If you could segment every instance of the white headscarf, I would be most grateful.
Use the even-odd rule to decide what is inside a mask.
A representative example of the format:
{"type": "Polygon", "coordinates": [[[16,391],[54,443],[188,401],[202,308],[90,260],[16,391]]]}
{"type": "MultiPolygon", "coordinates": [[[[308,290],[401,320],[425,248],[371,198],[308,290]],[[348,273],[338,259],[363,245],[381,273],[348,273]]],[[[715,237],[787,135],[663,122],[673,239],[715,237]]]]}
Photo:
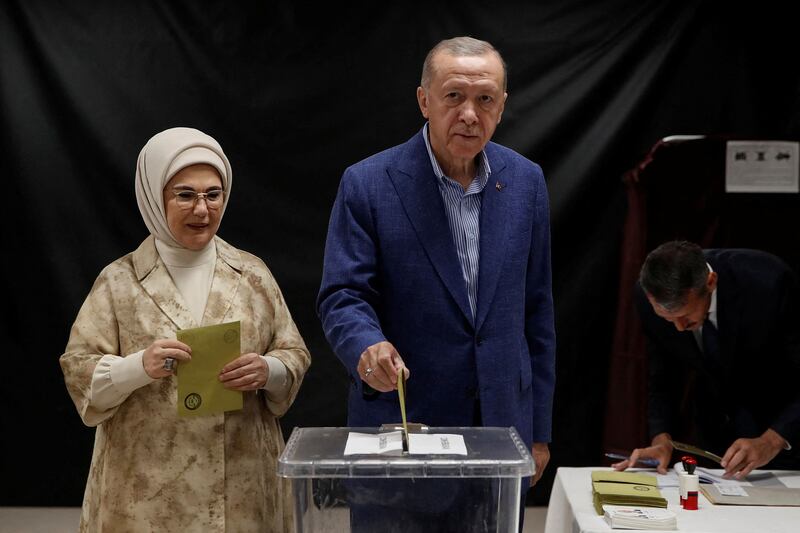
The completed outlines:
{"type": "Polygon", "coordinates": [[[220,175],[224,192],[224,201],[220,214],[220,219],[229,200],[232,180],[232,171],[228,160],[218,142],[203,132],[192,128],[176,127],[161,132],[153,136],[145,145],[138,156],[135,180],[135,190],[138,205],[145,224],[152,235],[170,246],[184,248],[174,237],[168,226],[163,198],[163,189],[172,177],[182,169],[195,164],[207,164],[213,166],[220,175]]]}

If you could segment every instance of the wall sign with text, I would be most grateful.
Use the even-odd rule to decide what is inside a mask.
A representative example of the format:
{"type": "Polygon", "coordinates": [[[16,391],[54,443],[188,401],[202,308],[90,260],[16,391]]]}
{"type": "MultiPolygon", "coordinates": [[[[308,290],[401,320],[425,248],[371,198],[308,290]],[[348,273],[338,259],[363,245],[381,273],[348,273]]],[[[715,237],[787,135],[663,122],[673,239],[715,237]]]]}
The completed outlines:
{"type": "Polygon", "coordinates": [[[728,141],[726,157],[726,192],[733,193],[795,193],[800,192],[798,185],[798,158],[800,143],[783,141],[728,141]]]}

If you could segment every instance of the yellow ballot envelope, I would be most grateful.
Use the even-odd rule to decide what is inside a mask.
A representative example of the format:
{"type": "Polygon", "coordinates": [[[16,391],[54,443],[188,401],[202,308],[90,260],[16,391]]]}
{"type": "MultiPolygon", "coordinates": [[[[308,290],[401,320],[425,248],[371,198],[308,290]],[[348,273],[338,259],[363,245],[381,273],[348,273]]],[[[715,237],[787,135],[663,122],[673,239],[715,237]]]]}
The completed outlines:
{"type": "Polygon", "coordinates": [[[177,339],[191,347],[191,361],[179,363],[177,372],[178,388],[178,416],[192,416],[216,414],[221,412],[243,409],[243,392],[226,389],[219,380],[219,374],[225,365],[240,356],[240,321],[228,323],[182,330],[177,331],[177,339]]]}

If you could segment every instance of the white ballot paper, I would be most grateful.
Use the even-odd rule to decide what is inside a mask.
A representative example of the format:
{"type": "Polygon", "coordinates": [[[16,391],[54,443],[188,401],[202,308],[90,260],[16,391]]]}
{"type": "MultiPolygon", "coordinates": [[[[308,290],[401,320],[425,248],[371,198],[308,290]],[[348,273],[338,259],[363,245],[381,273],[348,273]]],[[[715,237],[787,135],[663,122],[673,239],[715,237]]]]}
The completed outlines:
{"type": "Polygon", "coordinates": [[[409,433],[409,454],[437,454],[460,455],[467,455],[467,451],[463,436],[454,434],[435,434],[409,433]]]}
{"type": "Polygon", "coordinates": [[[358,454],[370,454],[401,455],[403,450],[401,431],[394,431],[385,433],[373,434],[369,434],[354,432],[349,433],[344,452],[344,456],[358,454]]]}
{"type": "MultiPolygon", "coordinates": [[[[360,454],[401,455],[403,450],[402,443],[402,431],[395,431],[385,433],[369,434],[354,432],[349,433],[344,452],[344,456],[360,454]]],[[[409,455],[437,454],[452,455],[467,455],[466,446],[462,435],[448,434],[431,434],[409,433],[409,455]]]]}
{"type": "Polygon", "coordinates": [[[714,483],[714,485],[722,496],[740,496],[747,497],[748,495],[744,488],[740,484],[726,483],[714,483]]]}

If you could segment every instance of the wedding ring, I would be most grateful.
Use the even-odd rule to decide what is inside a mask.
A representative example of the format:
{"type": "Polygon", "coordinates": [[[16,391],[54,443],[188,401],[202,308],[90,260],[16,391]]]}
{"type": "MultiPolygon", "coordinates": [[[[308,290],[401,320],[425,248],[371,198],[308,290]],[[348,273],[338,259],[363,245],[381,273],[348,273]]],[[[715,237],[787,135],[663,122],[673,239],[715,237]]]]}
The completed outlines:
{"type": "Polygon", "coordinates": [[[170,357],[164,359],[163,368],[164,369],[168,371],[172,371],[174,367],[175,359],[170,357]]]}
{"type": "Polygon", "coordinates": [[[369,378],[371,374],[371,373],[375,370],[369,367],[365,369],[365,378],[369,378]]]}

